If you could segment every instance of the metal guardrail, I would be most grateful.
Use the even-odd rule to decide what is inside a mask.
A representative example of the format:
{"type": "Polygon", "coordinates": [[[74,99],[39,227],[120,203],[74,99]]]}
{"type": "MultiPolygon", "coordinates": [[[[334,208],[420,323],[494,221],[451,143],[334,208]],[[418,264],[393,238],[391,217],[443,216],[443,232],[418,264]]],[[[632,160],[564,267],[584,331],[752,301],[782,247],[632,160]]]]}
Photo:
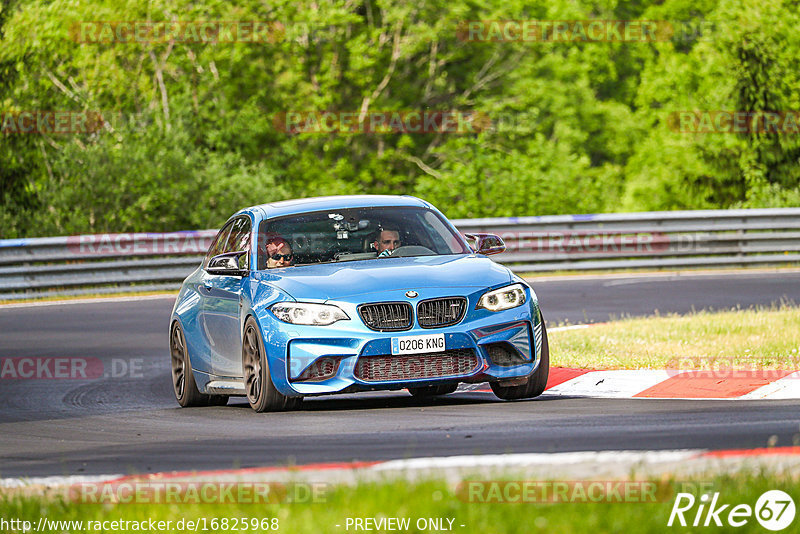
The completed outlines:
{"type": "MultiPolygon", "coordinates": [[[[486,232],[499,234],[506,241],[507,251],[493,258],[517,272],[581,271],[650,268],[710,268],[724,266],[774,265],[800,262],[800,208],[715,210],[475,219],[453,220],[460,232],[486,232]]],[[[0,299],[15,299],[33,296],[176,289],[180,283],[198,264],[216,234],[216,229],[184,232],[86,235],[78,236],[0,240],[0,299]]]]}
{"type": "Polygon", "coordinates": [[[163,233],[101,234],[58,237],[0,240],[0,299],[15,299],[36,296],[159,290],[175,290],[187,275],[198,266],[218,230],[163,233]]]}
{"type": "Polygon", "coordinates": [[[800,261],[800,208],[706,210],[688,211],[477,219],[453,221],[461,231],[484,231],[499,234],[507,244],[507,252],[498,258],[517,272],[542,272],[560,270],[587,270],[655,268],[687,268],[786,264],[800,261]]]}

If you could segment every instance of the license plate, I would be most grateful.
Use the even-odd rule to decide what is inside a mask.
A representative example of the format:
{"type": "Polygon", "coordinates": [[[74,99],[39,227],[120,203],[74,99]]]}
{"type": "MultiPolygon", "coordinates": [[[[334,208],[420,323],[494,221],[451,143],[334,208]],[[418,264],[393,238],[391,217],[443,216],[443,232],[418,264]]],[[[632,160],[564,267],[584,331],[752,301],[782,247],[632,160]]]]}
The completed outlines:
{"type": "Polygon", "coordinates": [[[393,355],[412,354],[434,352],[440,352],[445,350],[445,341],[444,334],[427,335],[396,337],[392,338],[391,342],[393,355]]]}

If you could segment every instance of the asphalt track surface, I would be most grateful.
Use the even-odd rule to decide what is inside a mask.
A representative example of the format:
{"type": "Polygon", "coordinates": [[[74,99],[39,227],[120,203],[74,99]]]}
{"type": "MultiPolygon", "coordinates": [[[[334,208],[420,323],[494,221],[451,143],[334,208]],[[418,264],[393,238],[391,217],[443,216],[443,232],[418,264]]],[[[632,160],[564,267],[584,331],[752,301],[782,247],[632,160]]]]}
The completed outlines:
{"type": "MultiPolygon", "coordinates": [[[[737,401],[564,398],[545,394],[537,399],[515,402],[499,402],[491,393],[463,392],[422,402],[401,391],[311,398],[297,412],[255,414],[243,399],[232,399],[228,407],[180,409],[174,401],[169,373],[166,329],[173,299],[159,298],[135,301],[0,308],[0,357],[97,357],[106,376],[92,380],[0,380],[0,477],[104,474],[213,469],[470,454],[695,448],[749,448],[796,443],[800,432],[800,401],[737,401]]],[[[549,322],[601,322],[619,316],[768,305],[783,301],[800,302],[800,272],[777,271],[734,274],[626,277],[540,281],[533,282],[549,322]]]]}

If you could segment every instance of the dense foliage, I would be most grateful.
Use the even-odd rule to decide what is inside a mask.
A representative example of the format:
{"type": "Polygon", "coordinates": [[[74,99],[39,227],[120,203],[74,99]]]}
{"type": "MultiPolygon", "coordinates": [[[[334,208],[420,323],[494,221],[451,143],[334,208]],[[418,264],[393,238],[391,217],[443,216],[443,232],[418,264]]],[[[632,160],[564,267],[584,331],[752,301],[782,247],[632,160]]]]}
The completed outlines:
{"type": "Polygon", "coordinates": [[[127,0],[3,0],[0,16],[0,112],[59,110],[102,112],[106,125],[96,132],[75,135],[0,133],[0,237],[112,231],[155,231],[216,227],[239,207],[286,198],[349,193],[403,193],[426,197],[452,218],[648,210],[800,205],[800,134],[759,132],[689,133],[675,127],[674,113],[687,110],[800,111],[800,11],[796,0],[578,0],[317,1],[127,0]],[[672,20],[673,37],[657,42],[476,42],[463,39],[463,21],[514,20],[672,20]],[[282,112],[317,110],[365,112],[369,110],[459,111],[489,118],[491,125],[466,133],[287,133],[280,128],[282,112]],[[80,42],[73,28],[84,21],[280,21],[272,42],[80,42]]]}

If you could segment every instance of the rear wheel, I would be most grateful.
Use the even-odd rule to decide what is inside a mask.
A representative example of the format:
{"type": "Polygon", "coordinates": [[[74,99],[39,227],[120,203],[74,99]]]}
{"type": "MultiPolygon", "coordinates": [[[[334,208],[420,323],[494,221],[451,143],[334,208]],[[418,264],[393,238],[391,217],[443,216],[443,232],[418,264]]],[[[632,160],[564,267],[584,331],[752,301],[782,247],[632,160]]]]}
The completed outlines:
{"type": "Polygon", "coordinates": [[[170,335],[171,369],[172,373],[173,391],[180,406],[185,407],[214,405],[219,406],[227,404],[229,396],[201,394],[198,390],[194,378],[183,332],[179,323],[175,322],[172,327],[170,335]]]}
{"type": "Polygon", "coordinates": [[[540,395],[545,389],[549,375],[549,346],[545,323],[541,317],[542,327],[541,360],[537,369],[528,379],[527,382],[519,385],[511,386],[503,386],[496,382],[490,383],[492,390],[497,397],[506,400],[512,400],[536,397],[540,395]]]}
{"type": "Polygon", "coordinates": [[[456,391],[458,384],[444,384],[444,385],[413,387],[407,388],[410,394],[415,397],[422,398],[444,395],[452,393],[456,391]]]}
{"type": "Polygon", "coordinates": [[[282,394],[276,389],[271,379],[266,358],[266,353],[258,325],[251,316],[245,324],[242,347],[242,357],[245,389],[248,401],[255,412],[294,410],[301,404],[302,397],[289,397],[282,394]]]}

